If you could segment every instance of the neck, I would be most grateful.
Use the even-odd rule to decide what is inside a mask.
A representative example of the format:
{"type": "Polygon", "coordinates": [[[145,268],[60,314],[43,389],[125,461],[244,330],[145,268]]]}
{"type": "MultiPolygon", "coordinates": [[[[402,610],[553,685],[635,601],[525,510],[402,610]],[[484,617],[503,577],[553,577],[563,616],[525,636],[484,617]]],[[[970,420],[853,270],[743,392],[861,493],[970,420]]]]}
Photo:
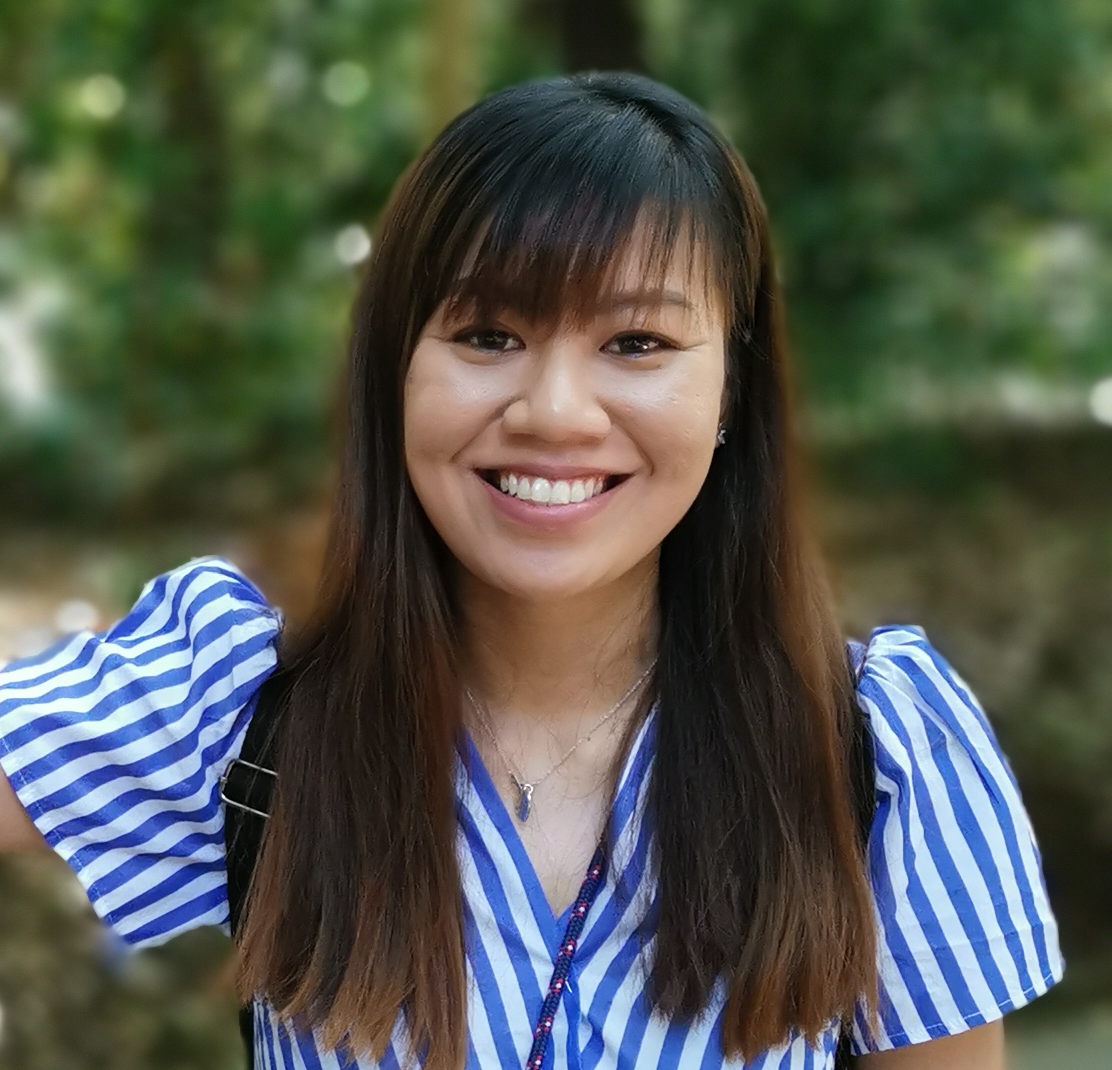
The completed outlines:
{"type": "MultiPolygon", "coordinates": [[[[543,724],[556,738],[574,738],[576,731],[611,708],[647,668],[656,651],[656,558],[606,587],[562,600],[528,601],[464,577],[461,584],[464,679],[488,709],[491,720],[525,728],[528,723],[543,724]]],[[[628,708],[638,705],[631,699],[628,708]]]]}

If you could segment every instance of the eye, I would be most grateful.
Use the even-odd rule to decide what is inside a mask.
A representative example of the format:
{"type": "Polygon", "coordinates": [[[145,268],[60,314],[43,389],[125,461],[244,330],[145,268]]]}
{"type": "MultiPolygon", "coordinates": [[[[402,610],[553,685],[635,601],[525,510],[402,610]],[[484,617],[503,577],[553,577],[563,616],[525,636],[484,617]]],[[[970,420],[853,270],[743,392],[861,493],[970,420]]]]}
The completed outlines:
{"type": "Polygon", "coordinates": [[[467,345],[481,352],[505,353],[509,351],[505,346],[506,340],[515,341],[514,336],[508,332],[491,328],[469,328],[453,336],[452,342],[467,345]]]}
{"type": "Polygon", "coordinates": [[[636,332],[617,335],[607,346],[612,346],[616,344],[629,347],[616,355],[635,357],[652,354],[672,347],[668,342],[658,336],[652,334],[636,332]]]}

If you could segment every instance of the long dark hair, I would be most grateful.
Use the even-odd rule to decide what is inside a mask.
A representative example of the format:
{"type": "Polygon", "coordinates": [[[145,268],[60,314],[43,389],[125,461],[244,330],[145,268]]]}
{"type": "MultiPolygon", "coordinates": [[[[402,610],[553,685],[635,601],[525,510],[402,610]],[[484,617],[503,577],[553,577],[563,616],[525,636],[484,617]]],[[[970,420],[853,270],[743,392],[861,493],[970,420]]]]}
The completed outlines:
{"type": "Polygon", "coordinates": [[[415,498],[404,462],[402,405],[407,364],[422,326],[442,301],[516,312],[534,322],[589,316],[635,226],[648,223],[644,276],[657,280],[678,241],[695,242],[706,285],[715,287],[728,312],[726,438],[692,507],[661,545],[659,574],[658,734],[649,798],[659,872],[659,917],[650,975],[651,1001],[665,1015],[694,1015],[721,976],[728,983],[724,1051],[750,1055],[781,1043],[793,1027],[815,1038],[835,1015],[852,1013],[857,997],[875,993],[875,934],[852,796],[853,687],[824,569],[803,510],[805,474],[797,448],[781,304],[765,209],[752,176],[736,151],[690,100],[650,79],[625,73],[588,73],[527,83],[496,92],[454,120],[400,179],[379,222],[376,244],[353,309],[349,364],[342,385],[343,439],[326,557],[315,612],[301,628],[282,634],[278,671],[290,680],[273,809],[248,901],[241,945],[242,990],[267,996],[279,1012],[320,1027],[325,1042],[382,1055],[401,1010],[429,1070],[460,1070],[466,1055],[465,957],[451,767],[458,735],[457,622],[449,554],[415,498]]]}

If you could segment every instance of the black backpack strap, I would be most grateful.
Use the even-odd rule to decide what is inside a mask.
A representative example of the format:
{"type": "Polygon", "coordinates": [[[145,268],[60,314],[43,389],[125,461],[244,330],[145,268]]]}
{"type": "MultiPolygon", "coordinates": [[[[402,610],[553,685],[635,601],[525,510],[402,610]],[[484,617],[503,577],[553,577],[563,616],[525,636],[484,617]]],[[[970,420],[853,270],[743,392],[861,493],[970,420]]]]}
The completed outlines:
{"type": "MultiPolygon", "coordinates": [[[[859,703],[855,701],[850,773],[859,837],[863,847],[867,846],[876,808],[875,789],[875,760],[871,733],[865,715],[859,703]]],[[[835,1058],[835,1070],[851,1070],[857,1062],[850,1049],[851,1026],[844,1022],[835,1058]]],[[[847,657],[855,691],[863,673],[865,660],[865,646],[857,641],[850,641],[847,648],[847,657]]]]}
{"type": "MultiPolygon", "coordinates": [[[[260,687],[239,757],[229,762],[220,780],[219,793],[225,805],[225,838],[227,886],[232,937],[239,931],[244,903],[260,847],[275,780],[276,741],[283,696],[287,688],[286,681],[274,672],[260,687]]],[[[240,1029],[247,1052],[247,1070],[254,1068],[253,1013],[250,1002],[240,1010],[240,1029]]]]}
{"type": "MultiPolygon", "coordinates": [[[[876,809],[875,784],[876,775],[874,751],[871,732],[866,716],[859,702],[855,701],[851,763],[851,780],[854,798],[859,837],[863,847],[867,846],[876,809]]],[[[865,660],[865,647],[857,642],[848,652],[855,691],[863,675],[865,660]]]]}

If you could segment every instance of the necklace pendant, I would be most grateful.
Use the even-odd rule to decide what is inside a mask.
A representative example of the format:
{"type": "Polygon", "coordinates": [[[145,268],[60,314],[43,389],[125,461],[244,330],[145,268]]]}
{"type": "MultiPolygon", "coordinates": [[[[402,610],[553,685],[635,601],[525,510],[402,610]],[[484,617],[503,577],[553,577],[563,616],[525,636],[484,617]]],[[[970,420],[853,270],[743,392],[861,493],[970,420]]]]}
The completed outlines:
{"type": "Polygon", "coordinates": [[[525,783],[521,781],[514,775],[512,778],[519,795],[518,801],[517,812],[518,819],[523,823],[527,821],[531,810],[531,801],[534,788],[533,784],[525,783]]]}

